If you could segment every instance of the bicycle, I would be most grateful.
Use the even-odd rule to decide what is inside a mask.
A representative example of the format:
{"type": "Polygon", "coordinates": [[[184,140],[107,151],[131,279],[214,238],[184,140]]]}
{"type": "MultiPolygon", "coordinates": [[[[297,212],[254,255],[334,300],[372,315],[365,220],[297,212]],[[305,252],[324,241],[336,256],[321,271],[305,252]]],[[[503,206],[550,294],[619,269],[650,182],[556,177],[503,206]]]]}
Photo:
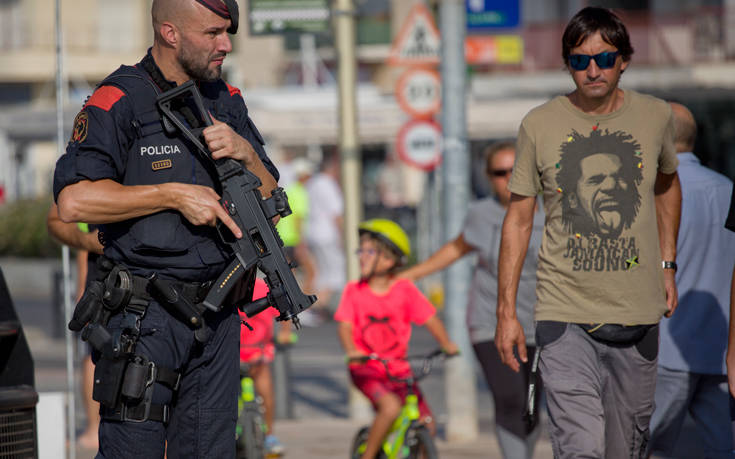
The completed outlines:
{"type": "MultiPolygon", "coordinates": [[[[392,375],[388,367],[389,360],[380,359],[374,356],[367,356],[349,360],[353,362],[366,362],[370,360],[380,361],[386,369],[389,378],[393,381],[406,384],[408,392],[400,413],[393,423],[384,441],[376,459],[434,459],[438,458],[438,452],[432,437],[427,427],[420,422],[420,417],[418,397],[414,390],[414,385],[430,373],[436,361],[451,356],[439,349],[426,355],[410,356],[401,360],[421,362],[421,369],[417,374],[412,371],[407,378],[399,378],[392,375]]],[[[365,451],[369,429],[366,425],[360,429],[354,438],[351,449],[351,459],[359,459],[365,451]]]]}
{"type": "Polygon", "coordinates": [[[240,378],[241,388],[238,400],[238,416],[236,428],[236,449],[238,459],[265,459],[265,444],[266,426],[264,418],[264,410],[261,399],[255,392],[253,379],[249,376],[250,364],[241,361],[240,368],[240,378]]]}

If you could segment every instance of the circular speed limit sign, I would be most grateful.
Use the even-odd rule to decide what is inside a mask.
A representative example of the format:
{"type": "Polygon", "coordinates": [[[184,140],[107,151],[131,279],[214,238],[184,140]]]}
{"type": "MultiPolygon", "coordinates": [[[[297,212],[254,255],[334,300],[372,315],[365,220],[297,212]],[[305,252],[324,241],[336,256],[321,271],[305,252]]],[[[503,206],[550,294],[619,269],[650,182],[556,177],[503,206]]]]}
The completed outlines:
{"type": "Polygon", "coordinates": [[[439,112],[441,101],[441,85],[439,73],[434,70],[427,68],[413,68],[408,70],[399,78],[396,89],[396,96],[400,107],[408,114],[415,118],[429,118],[439,112]]]}
{"type": "Polygon", "coordinates": [[[442,135],[440,125],[432,120],[412,120],[404,124],[398,134],[397,143],[397,151],[400,158],[408,164],[422,169],[428,171],[432,170],[438,165],[441,160],[442,140],[442,135]]]}

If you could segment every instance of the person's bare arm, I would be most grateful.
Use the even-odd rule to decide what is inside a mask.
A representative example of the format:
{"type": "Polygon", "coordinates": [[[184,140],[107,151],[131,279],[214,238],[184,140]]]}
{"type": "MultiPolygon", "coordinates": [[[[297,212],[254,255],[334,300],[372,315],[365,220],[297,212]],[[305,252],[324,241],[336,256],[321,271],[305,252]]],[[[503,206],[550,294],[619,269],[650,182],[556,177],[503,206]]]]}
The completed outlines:
{"type": "Polygon", "coordinates": [[[124,186],[112,180],[106,179],[95,181],[82,181],[63,187],[57,199],[60,219],[64,222],[84,222],[96,224],[117,222],[166,210],[177,210],[192,224],[214,226],[219,219],[239,238],[243,236],[241,231],[218,201],[219,195],[211,188],[205,186],[172,182],[155,185],[124,186]]]}
{"type": "Polygon", "coordinates": [[[474,248],[466,242],[461,233],[457,238],[447,243],[439,249],[426,260],[398,273],[398,277],[405,278],[414,281],[445,268],[473,250],[474,248]]]}
{"type": "Polygon", "coordinates": [[[345,353],[348,358],[358,358],[366,355],[360,351],[355,347],[352,335],[352,329],[353,325],[349,322],[338,322],[338,336],[343,349],[345,353]]]}
{"type": "Polygon", "coordinates": [[[84,250],[79,250],[76,257],[77,275],[76,284],[77,282],[76,293],[76,302],[79,302],[83,293],[85,289],[88,271],[88,251],[84,250]]]}
{"type": "Polygon", "coordinates": [[[290,321],[281,321],[277,323],[277,330],[276,339],[277,343],[282,344],[291,344],[296,338],[295,334],[292,333],[292,327],[290,321]]]}
{"type": "MultiPolygon", "coordinates": [[[[671,261],[676,261],[676,246],[680,221],[682,196],[680,183],[677,173],[665,174],[658,172],[654,188],[657,223],[662,260],[671,261]]],[[[675,280],[675,273],[673,269],[664,269],[665,288],[668,311],[665,316],[670,317],[674,312],[678,304],[678,295],[675,280]]]]}
{"type": "Polygon", "coordinates": [[[528,248],[532,229],[536,197],[521,196],[513,193],[503,224],[498,264],[498,283],[497,324],[495,338],[496,346],[500,354],[502,362],[518,373],[520,364],[513,353],[516,347],[521,361],[527,362],[527,352],[523,329],[516,315],[516,298],[522,269],[528,248]]]}
{"type": "Polygon", "coordinates": [[[56,240],[61,243],[80,250],[102,254],[103,250],[103,246],[98,239],[98,233],[96,230],[88,233],[80,230],[77,226],[76,222],[65,222],[60,219],[57,204],[52,202],[47,215],[47,228],[50,235],[56,240]]]}
{"type": "Polygon", "coordinates": [[[452,341],[450,339],[443,324],[435,314],[428,319],[424,324],[427,329],[437,341],[443,351],[450,355],[457,354],[459,350],[456,344],[452,341]]]}

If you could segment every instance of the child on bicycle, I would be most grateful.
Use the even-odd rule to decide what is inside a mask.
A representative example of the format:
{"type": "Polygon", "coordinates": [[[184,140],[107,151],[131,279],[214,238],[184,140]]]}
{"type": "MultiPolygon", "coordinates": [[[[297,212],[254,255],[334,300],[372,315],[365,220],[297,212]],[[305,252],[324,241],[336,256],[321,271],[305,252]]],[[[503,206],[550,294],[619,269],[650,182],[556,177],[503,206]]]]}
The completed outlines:
{"type": "MultiPolygon", "coordinates": [[[[412,323],[426,326],[444,351],[452,355],[459,350],[449,338],[441,321],[436,315],[436,309],[410,281],[396,278],[395,273],[406,261],[410,253],[410,243],[407,235],[399,225],[387,219],[372,219],[359,224],[360,246],[358,251],[361,279],[345,285],[340,304],[334,316],[338,324],[339,339],[349,360],[371,355],[389,361],[387,370],[380,361],[370,360],[364,363],[350,362],[349,369],[351,378],[356,387],[366,395],[373,405],[376,415],[370,429],[363,458],[372,459],[377,453],[393,422],[400,413],[407,390],[406,385],[391,380],[388,373],[394,377],[401,378],[411,373],[410,367],[405,360],[409,343],[412,323]]],[[[419,400],[421,418],[433,435],[434,427],[430,411],[419,390],[415,387],[419,400]]]]}
{"type": "MultiPolygon", "coordinates": [[[[270,307],[250,318],[240,311],[241,320],[246,322],[252,327],[252,331],[242,323],[240,339],[240,362],[249,364],[249,374],[253,381],[256,393],[262,398],[266,426],[265,451],[270,456],[282,455],[285,449],[273,432],[273,424],[275,405],[275,401],[270,364],[274,360],[275,348],[273,337],[274,333],[274,320],[279,314],[277,309],[270,307]]],[[[290,322],[279,322],[277,339],[279,343],[288,343],[291,339],[291,333],[290,322]]],[[[258,278],[255,283],[253,299],[263,298],[268,292],[268,288],[264,280],[258,278]]]]}

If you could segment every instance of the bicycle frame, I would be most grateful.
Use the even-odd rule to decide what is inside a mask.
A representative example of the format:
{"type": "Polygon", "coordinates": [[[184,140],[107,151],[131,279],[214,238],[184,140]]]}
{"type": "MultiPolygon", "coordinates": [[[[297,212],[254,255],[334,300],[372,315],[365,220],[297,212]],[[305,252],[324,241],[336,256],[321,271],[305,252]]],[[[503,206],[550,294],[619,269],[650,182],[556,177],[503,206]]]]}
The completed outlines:
{"type": "Polygon", "coordinates": [[[382,449],[387,459],[397,459],[399,458],[406,439],[406,434],[411,426],[419,420],[420,414],[418,403],[418,398],[416,394],[408,393],[400,414],[391,427],[382,446],[382,449]]]}
{"type": "Polygon", "coordinates": [[[256,396],[255,391],[254,384],[254,380],[249,376],[245,376],[241,378],[241,389],[240,396],[238,400],[238,415],[242,411],[243,405],[246,403],[255,401],[256,396]]]}

